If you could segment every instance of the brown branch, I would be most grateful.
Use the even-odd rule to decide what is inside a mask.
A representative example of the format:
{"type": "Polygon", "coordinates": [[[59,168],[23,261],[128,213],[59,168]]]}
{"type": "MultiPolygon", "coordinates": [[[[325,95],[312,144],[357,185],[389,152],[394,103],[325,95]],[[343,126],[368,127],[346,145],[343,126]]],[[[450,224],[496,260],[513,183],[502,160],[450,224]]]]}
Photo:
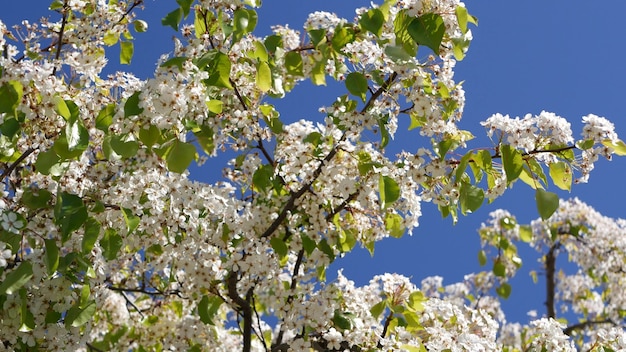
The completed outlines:
{"type": "Polygon", "coordinates": [[[33,153],[35,149],[33,148],[29,148],[19,157],[6,169],[3,172],[0,176],[0,182],[3,182],[6,177],[11,174],[12,171],[26,158],[31,154],[33,153]]]}
{"type": "Polygon", "coordinates": [[[566,327],[562,332],[570,337],[572,333],[577,330],[581,330],[591,326],[603,324],[610,324],[614,326],[615,326],[619,325],[610,319],[603,319],[605,320],[593,321],[586,321],[582,322],[566,327]]]}
{"type": "Polygon", "coordinates": [[[555,298],[555,288],[556,284],[555,282],[556,260],[557,253],[556,252],[560,246],[560,243],[556,242],[550,249],[546,255],[545,259],[546,281],[546,297],[547,317],[556,319],[555,298]]]}
{"type": "MultiPolygon", "coordinates": [[[[296,287],[297,283],[296,278],[303,260],[305,251],[302,248],[298,253],[297,259],[294,268],[292,275],[292,280],[289,288],[293,291],[296,287]]],[[[277,348],[282,345],[282,340],[285,332],[282,327],[277,336],[275,341],[272,345],[272,349],[273,351],[277,348]]],[[[295,294],[291,293],[287,298],[287,302],[288,304],[292,302],[295,294]]]]}
{"type": "Polygon", "coordinates": [[[373,93],[363,108],[362,107],[361,113],[365,112],[370,108],[372,103],[384,92],[390,87],[393,82],[397,77],[397,72],[393,72],[391,75],[385,82],[377,91],[373,93]]]}
{"type": "Polygon", "coordinates": [[[237,290],[237,272],[231,271],[225,280],[227,280],[228,296],[236,306],[235,309],[242,315],[243,321],[243,329],[242,333],[243,337],[243,352],[251,352],[252,325],[252,309],[250,303],[253,293],[253,288],[249,289],[246,294],[245,299],[240,296],[237,290]]]}
{"type": "MultiPolygon", "coordinates": [[[[385,320],[384,327],[383,325],[383,330],[381,333],[381,338],[384,338],[393,317],[393,314],[390,310],[389,314],[385,320]]],[[[381,342],[379,341],[377,346],[378,348],[382,348],[383,347],[381,342]]]]}
{"type": "MultiPolygon", "coordinates": [[[[63,6],[62,14],[63,16],[60,30],[58,34],[58,38],[57,47],[55,55],[55,60],[58,60],[60,57],[63,39],[64,32],[68,17],[69,9],[68,5],[67,0],[65,0],[63,6]]],[[[53,67],[52,75],[55,75],[57,71],[57,66],[55,65],[54,69],[53,67]]]]}

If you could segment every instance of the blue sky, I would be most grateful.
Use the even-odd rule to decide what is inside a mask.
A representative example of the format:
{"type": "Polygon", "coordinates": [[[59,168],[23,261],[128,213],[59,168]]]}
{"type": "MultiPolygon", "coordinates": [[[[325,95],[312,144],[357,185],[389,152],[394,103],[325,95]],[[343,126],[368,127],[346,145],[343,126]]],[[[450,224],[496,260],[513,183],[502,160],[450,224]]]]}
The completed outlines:
{"type": "MultiPolygon", "coordinates": [[[[580,133],[582,116],[591,113],[606,117],[614,122],[618,133],[626,140],[626,99],[623,86],[626,76],[624,61],[626,33],[622,18],[626,12],[626,2],[619,0],[606,0],[596,7],[593,2],[575,0],[479,1],[467,0],[466,6],[479,20],[479,26],[472,28],[474,39],[465,60],[457,64],[455,79],[465,82],[467,102],[462,127],[471,131],[478,137],[470,147],[490,146],[479,122],[497,112],[514,116],[530,113],[537,114],[542,110],[550,111],[569,119],[576,138],[580,133]]],[[[412,277],[417,284],[426,276],[443,275],[445,285],[462,279],[465,274],[481,269],[476,260],[479,243],[476,231],[489,212],[499,208],[509,209],[523,223],[537,217],[533,191],[519,181],[505,196],[462,219],[453,227],[449,219],[442,219],[433,204],[424,203],[420,227],[415,229],[412,237],[385,240],[377,245],[374,259],[364,250],[357,250],[335,263],[334,268],[344,267],[344,274],[363,285],[374,275],[386,272],[397,272],[412,277]]],[[[579,197],[607,216],[624,218],[626,159],[615,158],[612,162],[598,162],[588,184],[574,186],[571,193],[559,192],[562,198],[579,197]]],[[[149,22],[149,32],[136,35],[136,53],[130,68],[114,65],[116,54],[112,49],[111,70],[129,70],[141,77],[149,77],[159,54],[170,51],[173,31],[160,25],[160,18],[176,7],[175,1],[145,0],[146,9],[138,15],[149,22]]],[[[355,7],[367,5],[369,1],[315,0],[266,0],[259,12],[259,33],[268,33],[269,25],[289,23],[291,28],[300,29],[308,13],[317,10],[331,11],[352,20],[355,7]]],[[[526,311],[533,309],[544,313],[544,286],[533,284],[526,272],[541,269],[532,254],[520,245],[524,266],[513,283],[513,293],[503,305],[510,321],[526,321],[526,311]]],[[[316,108],[331,103],[337,95],[346,93],[340,86],[313,87],[309,84],[303,84],[283,101],[277,103],[282,116],[291,120],[321,118],[316,108]]],[[[24,18],[35,20],[43,15],[56,16],[45,11],[50,1],[36,0],[25,2],[4,0],[0,17],[6,24],[13,24],[24,18]]],[[[401,149],[415,151],[415,131],[399,133],[396,139],[401,149]]]]}

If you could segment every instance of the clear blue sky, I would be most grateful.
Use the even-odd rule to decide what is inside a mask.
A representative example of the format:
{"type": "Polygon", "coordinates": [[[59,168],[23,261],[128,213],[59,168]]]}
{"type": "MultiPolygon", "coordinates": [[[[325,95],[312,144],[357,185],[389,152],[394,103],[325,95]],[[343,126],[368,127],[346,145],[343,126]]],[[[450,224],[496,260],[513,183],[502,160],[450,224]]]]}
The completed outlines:
{"type": "MultiPolygon", "coordinates": [[[[457,64],[456,79],[465,81],[467,102],[462,127],[481,137],[485,133],[478,123],[497,112],[514,116],[547,110],[567,118],[571,122],[575,137],[579,137],[581,116],[591,113],[606,117],[614,122],[622,138],[626,140],[626,108],[623,84],[626,79],[626,67],[624,63],[626,32],[623,18],[626,13],[626,3],[622,0],[607,0],[595,7],[592,2],[558,0],[552,1],[468,1],[465,6],[479,19],[479,26],[472,28],[474,39],[466,59],[457,64]]],[[[400,240],[390,239],[378,244],[374,259],[364,250],[357,250],[335,264],[334,268],[345,267],[344,273],[359,284],[365,284],[373,275],[385,272],[398,272],[411,277],[417,284],[426,276],[443,275],[445,284],[456,282],[466,274],[480,269],[475,258],[480,245],[476,231],[489,212],[498,208],[507,208],[525,222],[537,217],[532,190],[519,181],[508,194],[490,205],[485,205],[476,213],[463,218],[453,227],[449,219],[442,219],[433,204],[424,203],[421,225],[412,236],[400,240]]],[[[587,185],[575,185],[571,193],[560,192],[561,198],[578,197],[606,215],[613,217],[624,217],[626,158],[617,158],[611,162],[598,162],[587,185]]],[[[354,18],[354,7],[367,5],[370,1],[312,0],[266,0],[259,12],[259,33],[268,33],[269,25],[289,23],[291,28],[300,29],[308,13],[317,10],[330,11],[349,19],[354,18]]],[[[171,51],[172,29],[160,27],[160,18],[176,7],[175,1],[145,0],[146,10],[138,14],[150,24],[148,33],[137,35],[135,56],[130,70],[142,77],[149,77],[159,53],[171,51]]],[[[532,284],[527,272],[541,267],[520,244],[524,267],[513,283],[513,293],[504,306],[509,321],[527,321],[526,312],[531,309],[544,313],[544,286],[532,284]]],[[[282,115],[290,120],[320,118],[316,108],[331,103],[338,94],[345,94],[334,87],[314,87],[305,83],[278,105],[282,115]]],[[[22,18],[34,19],[48,14],[45,10],[50,1],[35,0],[24,2],[4,0],[0,17],[7,24],[15,23],[22,18]]],[[[405,149],[411,151],[417,149],[411,142],[416,133],[397,134],[396,141],[405,149]]],[[[470,147],[489,146],[486,138],[479,138],[470,147]]],[[[114,65],[116,55],[112,49],[111,70],[130,69],[114,65]]]]}

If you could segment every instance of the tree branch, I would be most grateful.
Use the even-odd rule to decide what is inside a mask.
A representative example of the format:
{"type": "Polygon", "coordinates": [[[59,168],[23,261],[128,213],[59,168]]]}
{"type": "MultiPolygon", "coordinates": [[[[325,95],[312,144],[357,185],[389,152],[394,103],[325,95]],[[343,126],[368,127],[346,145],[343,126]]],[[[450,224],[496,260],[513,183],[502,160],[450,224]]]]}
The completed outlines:
{"type": "Polygon", "coordinates": [[[225,280],[227,280],[228,296],[236,306],[235,308],[242,316],[243,320],[243,329],[242,333],[243,337],[243,352],[251,352],[252,325],[253,315],[250,303],[253,294],[253,290],[252,288],[247,291],[245,298],[240,297],[236,287],[238,282],[237,273],[239,272],[231,271],[225,280]]]}
{"type": "MultiPolygon", "coordinates": [[[[68,0],[64,0],[64,2],[62,12],[62,21],[60,30],[58,34],[58,38],[57,47],[55,55],[55,61],[59,59],[60,57],[63,40],[63,37],[66,23],[67,23],[68,14],[69,10],[68,4],[68,0]]],[[[57,71],[57,65],[55,65],[52,72],[52,75],[55,75],[57,71]]]]}
{"type": "Polygon", "coordinates": [[[584,329],[591,326],[603,324],[610,324],[614,326],[615,326],[619,325],[610,319],[604,319],[606,320],[592,321],[586,321],[582,322],[566,327],[563,331],[563,333],[569,336],[575,331],[584,329]]]}
{"type": "Polygon", "coordinates": [[[547,317],[556,319],[555,300],[555,288],[556,254],[557,249],[560,247],[560,243],[556,242],[550,249],[546,255],[545,259],[546,281],[546,297],[547,317]]]}
{"type": "Polygon", "coordinates": [[[0,182],[3,182],[6,177],[11,174],[12,171],[26,158],[31,154],[33,153],[35,149],[33,148],[29,148],[19,157],[6,169],[3,172],[0,176],[0,182]]]}

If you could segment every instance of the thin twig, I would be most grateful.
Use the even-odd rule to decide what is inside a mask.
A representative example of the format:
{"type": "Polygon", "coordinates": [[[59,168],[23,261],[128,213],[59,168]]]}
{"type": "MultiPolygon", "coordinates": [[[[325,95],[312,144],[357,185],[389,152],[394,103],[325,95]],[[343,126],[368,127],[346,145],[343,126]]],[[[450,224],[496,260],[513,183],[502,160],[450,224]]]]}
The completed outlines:
{"type": "Polygon", "coordinates": [[[3,182],[6,177],[10,175],[13,170],[26,158],[31,154],[33,153],[35,149],[33,148],[29,148],[19,157],[6,169],[3,172],[0,176],[0,182],[3,182]]]}

